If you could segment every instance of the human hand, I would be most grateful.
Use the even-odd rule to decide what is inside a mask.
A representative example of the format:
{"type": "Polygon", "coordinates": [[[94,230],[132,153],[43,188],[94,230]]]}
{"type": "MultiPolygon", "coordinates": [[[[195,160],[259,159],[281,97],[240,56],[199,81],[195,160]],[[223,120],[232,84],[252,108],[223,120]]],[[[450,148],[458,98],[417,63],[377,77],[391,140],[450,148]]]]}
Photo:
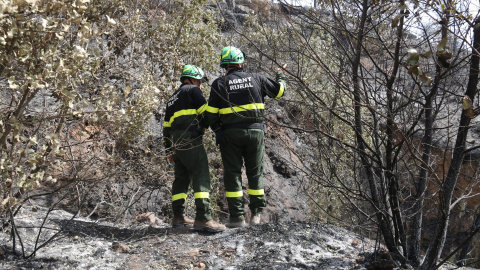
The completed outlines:
{"type": "Polygon", "coordinates": [[[278,68],[277,67],[276,72],[282,71],[285,75],[286,72],[285,69],[287,66],[287,64],[285,64],[281,67],[283,68],[278,68]]]}

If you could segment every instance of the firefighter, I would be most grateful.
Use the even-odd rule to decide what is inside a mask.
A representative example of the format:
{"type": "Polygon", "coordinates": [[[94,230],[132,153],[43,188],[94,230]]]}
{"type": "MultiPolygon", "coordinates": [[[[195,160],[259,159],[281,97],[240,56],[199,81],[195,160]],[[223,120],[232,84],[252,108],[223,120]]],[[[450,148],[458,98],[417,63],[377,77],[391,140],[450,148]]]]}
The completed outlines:
{"type": "Polygon", "coordinates": [[[189,226],[193,225],[194,229],[199,231],[218,232],[225,230],[225,226],[212,220],[212,213],[209,196],[210,186],[210,178],[207,155],[202,140],[205,128],[208,128],[203,117],[207,104],[201,90],[203,82],[209,80],[201,68],[186,64],[180,77],[181,85],[168,100],[164,119],[163,138],[163,143],[166,149],[168,161],[174,166],[175,178],[172,185],[172,208],[174,216],[172,222],[172,227],[189,226]],[[187,218],[184,214],[187,191],[191,183],[194,191],[196,211],[195,221],[187,218]]]}
{"type": "Polygon", "coordinates": [[[283,97],[286,84],[284,69],[277,69],[275,81],[263,75],[256,73],[248,73],[243,71],[244,54],[240,49],[233,47],[225,47],[221,52],[220,66],[226,70],[226,75],[218,78],[212,83],[206,115],[210,126],[215,133],[216,141],[220,148],[224,171],[224,181],[230,217],[229,222],[225,225],[230,228],[246,227],[243,192],[242,187],[241,170],[244,163],[248,182],[249,208],[251,212],[250,226],[260,224],[261,214],[266,205],[263,180],[264,152],[265,152],[264,135],[266,128],[264,121],[265,97],[278,98],[283,97]]]}

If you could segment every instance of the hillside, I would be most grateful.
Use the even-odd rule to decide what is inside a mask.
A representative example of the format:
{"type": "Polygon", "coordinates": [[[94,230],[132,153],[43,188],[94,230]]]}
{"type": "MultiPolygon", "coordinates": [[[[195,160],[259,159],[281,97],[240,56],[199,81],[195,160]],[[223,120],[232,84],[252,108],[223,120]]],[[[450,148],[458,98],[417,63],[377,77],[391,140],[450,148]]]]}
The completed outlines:
{"type": "MultiPolygon", "coordinates": [[[[282,269],[410,269],[401,267],[400,262],[391,257],[375,240],[375,235],[370,239],[331,224],[309,222],[310,211],[305,189],[309,189],[309,182],[304,177],[305,166],[309,162],[301,161],[294,153],[306,152],[308,148],[293,131],[273,124],[294,125],[283,107],[278,104],[271,103],[268,112],[269,127],[266,142],[266,151],[265,174],[268,203],[262,225],[239,229],[230,229],[218,234],[199,233],[188,227],[176,229],[171,229],[169,217],[161,212],[142,213],[119,222],[110,222],[77,216],[60,209],[51,211],[42,205],[43,201],[30,201],[17,216],[16,226],[22,236],[22,245],[27,256],[32,252],[36,242],[38,247],[54,234],[59,233],[52,241],[40,249],[33,258],[23,259],[12,254],[11,243],[8,232],[0,233],[0,256],[0,269],[94,269],[99,270],[122,269],[282,269]],[[42,225],[44,216],[48,216],[47,221],[42,225]],[[39,238],[39,228],[43,228],[39,238]]],[[[442,269],[475,269],[466,267],[442,266],[442,269]]],[[[224,223],[228,215],[220,213],[220,217],[224,223]]],[[[223,204],[220,200],[220,210],[227,211],[223,204]]],[[[17,241],[17,251],[21,250],[17,241]]]]}
{"type": "MultiPolygon", "coordinates": [[[[78,0],[58,1],[40,0],[0,1],[0,219],[0,269],[413,269],[412,264],[428,270],[440,263],[439,269],[471,269],[443,265],[443,257],[463,265],[479,267],[480,195],[480,118],[479,87],[480,16],[472,17],[462,2],[449,2],[450,8],[438,2],[401,5],[391,2],[354,1],[356,8],[346,9],[353,1],[328,1],[311,8],[290,5],[285,1],[253,0],[208,1],[154,0],[78,0]],[[267,203],[259,226],[230,230],[217,234],[198,233],[190,228],[172,229],[171,188],[175,169],[166,162],[166,152],[161,142],[167,100],[180,83],[179,74],[186,63],[204,68],[211,82],[225,73],[219,65],[219,51],[226,46],[237,46],[246,56],[244,71],[261,73],[273,79],[276,69],[284,66],[289,86],[281,99],[265,99],[266,122],[264,180],[267,203]],[[431,25],[419,25],[415,21],[423,15],[437,21],[431,25]]],[[[225,224],[229,218],[224,186],[222,161],[212,130],[207,130],[203,138],[209,161],[214,218],[225,224]]],[[[248,183],[244,172],[242,176],[247,223],[250,219],[248,183]]],[[[186,201],[186,214],[193,218],[195,203],[191,190],[186,201]]],[[[211,85],[203,83],[203,94],[207,99],[211,85]]]]}

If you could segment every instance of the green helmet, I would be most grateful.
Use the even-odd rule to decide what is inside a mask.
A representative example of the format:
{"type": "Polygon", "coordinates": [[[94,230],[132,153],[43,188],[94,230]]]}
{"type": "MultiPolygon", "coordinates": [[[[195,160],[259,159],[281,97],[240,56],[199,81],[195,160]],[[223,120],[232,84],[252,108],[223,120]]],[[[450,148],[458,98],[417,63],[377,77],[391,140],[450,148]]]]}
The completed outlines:
{"type": "Polygon", "coordinates": [[[185,65],[182,73],[180,77],[180,80],[182,83],[186,76],[187,77],[188,77],[196,79],[201,80],[204,82],[208,81],[208,77],[207,76],[203,71],[202,69],[196,66],[187,64],[188,65],[185,65]]]}
{"type": "Polygon", "coordinates": [[[222,49],[221,56],[220,67],[224,67],[228,64],[239,64],[243,63],[245,59],[245,55],[244,54],[240,49],[233,47],[226,47],[222,49]]]}

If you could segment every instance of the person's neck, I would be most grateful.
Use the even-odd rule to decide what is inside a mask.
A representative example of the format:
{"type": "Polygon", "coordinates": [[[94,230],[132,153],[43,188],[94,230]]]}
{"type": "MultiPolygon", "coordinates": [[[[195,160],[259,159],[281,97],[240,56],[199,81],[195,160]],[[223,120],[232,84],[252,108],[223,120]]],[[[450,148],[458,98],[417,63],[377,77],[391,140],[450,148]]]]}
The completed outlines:
{"type": "Polygon", "coordinates": [[[233,71],[237,71],[237,70],[241,71],[243,70],[243,66],[231,66],[233,67],[230,67],[227,69],[227,73],[229,73],[233,71]]]}
{"type": "Polygon", "coordinates": [[[194,85],[198,87],[200,86],[198,85],[193,81],[191,79],[187,79],[186,81],[185,79],[183,83],[186,84],[194,85]]]}

